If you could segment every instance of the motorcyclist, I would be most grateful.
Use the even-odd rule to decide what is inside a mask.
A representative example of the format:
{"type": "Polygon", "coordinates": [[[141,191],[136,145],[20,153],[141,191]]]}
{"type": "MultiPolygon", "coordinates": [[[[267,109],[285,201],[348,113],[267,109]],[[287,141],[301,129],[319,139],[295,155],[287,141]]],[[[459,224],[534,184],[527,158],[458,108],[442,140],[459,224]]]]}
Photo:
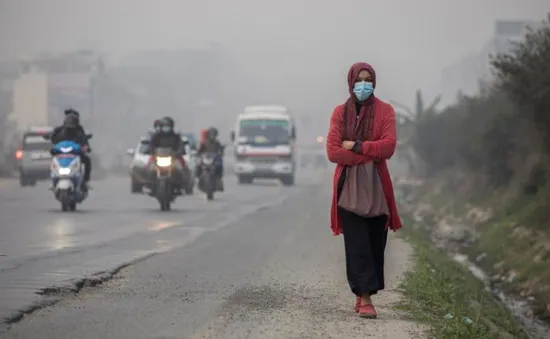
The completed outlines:
{"type": "Polygon", "coordinates": [[[84,181],[82,187],[83,190],[87,190],[89,181],[91,176],[91,160],[87,153],[91,152],[87,137],[83,128],[80,124],[79,117],[79,113],[73,109],[67,109],[65,112],[65,118],[62,126],[56,127],[52,132],[50,137],[53,144],[68,140],[72,141],[80,145],[83,149],[80,155],[81,162],[85,165],[84,181]]]}
{"type": "MultiPolygon", "coordinates": [[[[201,142],[200,146],[197,152],[199,156],[205,153],[214,153],[217,155],[216,162],[216,167],[215,171],[218,178],[221,179],[223,178],[224,169],[223,162],[223,158],[224,146],[217,140],[218,130],[214,127],[210,127],[207,131],[205,140],[201,142]]],[[[197,169],[197,174],[200,178],[200,165],[197,169]]]]}
{"type": "Polygon", "coordinates": [[[174,122],[172,118],[168,117],[164,117],[159,122],[158,127],[160,127],[158,131],[153,134],[151,138],[151,146],[152,154],[154,155],[157,148],[170,148],[174,151],[176,159],[182,164],[182,173],[179,173],[180,177],[176,178],[175,183],[175,188],[178,194],[181,192],[182,185],[188,175],[188,169],[183,158],[185,154],[185,145],[179,134],[174,131],[174,122]]]}

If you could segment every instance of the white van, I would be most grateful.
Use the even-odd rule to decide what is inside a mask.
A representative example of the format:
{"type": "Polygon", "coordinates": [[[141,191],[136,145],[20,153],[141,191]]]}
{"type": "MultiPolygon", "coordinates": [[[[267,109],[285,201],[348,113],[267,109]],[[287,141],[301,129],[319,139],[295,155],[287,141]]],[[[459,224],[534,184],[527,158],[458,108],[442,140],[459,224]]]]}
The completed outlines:
{"type": "Polygon", "coordinates": [[[294,120],[285,106],[273,106],[250,106],[245,108],[244,112],[238,116],[235,128],[231,135],[231,139],[234,144],[235,158],[233,166],[240,183],[250,183],[256,178],[277,179],[287,186],[294,185],[295,177],[295,151],[296,129],[294,120]]]}

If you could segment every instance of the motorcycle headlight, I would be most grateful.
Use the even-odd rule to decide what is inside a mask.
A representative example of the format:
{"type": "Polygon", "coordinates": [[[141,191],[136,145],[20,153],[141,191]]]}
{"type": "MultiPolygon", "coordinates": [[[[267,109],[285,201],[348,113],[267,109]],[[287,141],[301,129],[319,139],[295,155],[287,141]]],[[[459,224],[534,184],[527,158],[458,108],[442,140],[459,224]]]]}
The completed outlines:
{"type": "Polygon", "coordinates": [[[172,158],[170,157],[156,157],[156,165],[160,167],[166,167],[171,166],[172,162],[172,158]]]}
{"type": "Polygon", "coordinates": [[[211,158],[203,158],[202,161],[204,165],[211,165],[213,163],[213,159],[211,158]]]}

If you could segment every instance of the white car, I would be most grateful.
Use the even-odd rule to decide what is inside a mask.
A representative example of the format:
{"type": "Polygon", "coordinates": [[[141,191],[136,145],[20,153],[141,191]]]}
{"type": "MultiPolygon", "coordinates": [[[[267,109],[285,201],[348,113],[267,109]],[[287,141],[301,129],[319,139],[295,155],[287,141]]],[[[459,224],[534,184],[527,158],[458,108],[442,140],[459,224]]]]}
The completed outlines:
{"type": "Polygon", "coordinates": [[[143,187],[149,184],[149,172],[147,168],[150,159],[151,151],[149,142],[150,138],[148,137],[141,137],[135,149],[128,149],[127,154],[133,157],[130,167],[131,183],[131,193],[143,193],[143,187]]]}

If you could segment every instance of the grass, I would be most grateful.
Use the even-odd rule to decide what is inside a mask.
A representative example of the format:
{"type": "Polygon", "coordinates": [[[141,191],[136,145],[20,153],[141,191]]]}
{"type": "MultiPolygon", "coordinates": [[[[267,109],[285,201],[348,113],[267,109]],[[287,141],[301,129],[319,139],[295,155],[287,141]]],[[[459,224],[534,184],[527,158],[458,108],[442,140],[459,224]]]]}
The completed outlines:
{"type": "MultiPolygon", "coordinates": [[[[454,194],[454,190],[444,189],[437,191],[431,187],[427,187],[423,190],[424,194],[418,197],[433,206],[440,215],[450,214],[460,218],[465,217],[466,211],[463,207],[468,203],[480,207],[492,206],[495,216],[487,222],[476,226],[477,240],[470,246],[462,250],[468,255],[471,260],[484,253],[484,258],[476,263],[490,275],[508,276],[513,274],[514,280],[499,283],[499,287],[508,293],[516,295],[532,297],[530,303],[535,315],[550,325],[550,270],[550,232],[548,227],[550,218],[550,184],[546,184],[533,194],[525,194],[515,197],[508,196],[505,191],[488,193],[481,190],[471,191],[463,196],[458,197],[454,194]],[[502,200],[507,195],[508,199],[502,200]]],[[[434,186],[441,185],[448,188],[440,182],[445,182],[443,177],[430,184],[434,186]]]]}
{"type": "Polygon", "coordinates": [[[447,255],[432,247],[426,234],[421,231],[410,228],[405,228],[402,233],[414,246],[414,269],[407,273],[401,285],[402,290],[406,297],[399,307],[410,315],[413,319],[430,325],[432,338],[453,339],[461,339],[474,338],[478,339],[509,338],[528,338],[521,329],[514,317],[484,289],[483,283],[474,277],[466,268],[450,259],[447,255]]]}
{"type": "Polygon", "coordinates": [[[531,201],[518,203],[505,208],[503,213],[484,225],[477,241],[466,251],[471,258],[482,253],[488,254],[479,264],[485,271],[492,273],[505,274],[513,271],[516,277],[513,283],[502,286],[508,291],[518,294],[524,293],[535,298],[532,304],[536,316],[550,324],[550,312],[546,306],[550,298],[550,241],[550,236],[547,230],[541,230],[542,226],[548,227],[548,222],[530,221],[538,218],[540,207],[537,200],[533,199],[531,201]],[[497,263],[498,269],[494,268],[497,263]]]}

